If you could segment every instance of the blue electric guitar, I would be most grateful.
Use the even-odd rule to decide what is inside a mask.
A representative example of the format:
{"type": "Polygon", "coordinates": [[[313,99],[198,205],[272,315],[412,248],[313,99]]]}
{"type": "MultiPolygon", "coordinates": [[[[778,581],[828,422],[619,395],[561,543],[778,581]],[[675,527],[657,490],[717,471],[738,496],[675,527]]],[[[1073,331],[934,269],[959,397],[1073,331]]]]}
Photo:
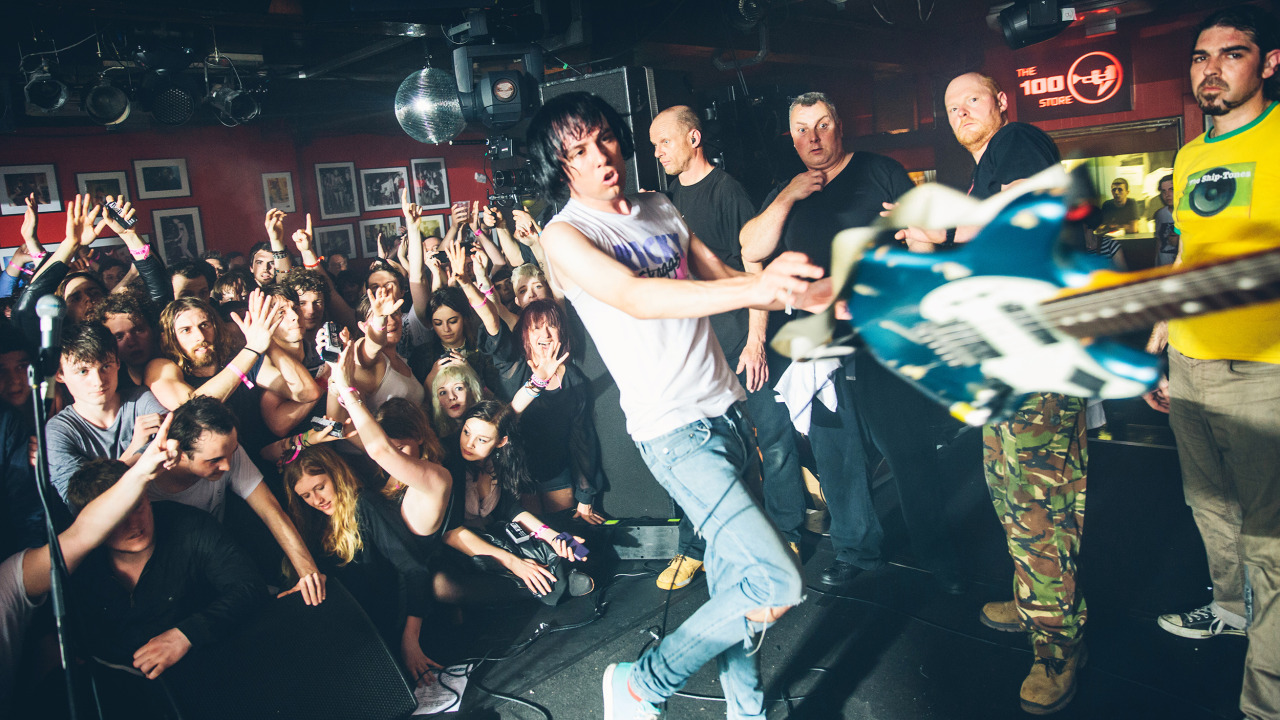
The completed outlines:
{"type": "Polygon", "coordinates": [[[1161,368],[1157,357],[1101,337],[1150,328],[1158,320],[1197,315],[1280,298],[1280,248],[1209,265],[1175,270],[1164,268],[1132,274],[1098,273],[1108,262],[1105,258],[1058,249],[1058,238],[1068,211],[1062,188],[1026,191],[1002,205],[973,241],[939,253],[921,254],[886,246],[873,249],[874,231],[860,229],[842,232],[846,267],[852,262],[848,284],[853,326],[866,345],[889,367],[950,408],[955,417],[976,426],[1008,415],[1028,392],[1052,392],[1091,398],[1114,399],[1140,396],[1158,381],[1161,368]]]}

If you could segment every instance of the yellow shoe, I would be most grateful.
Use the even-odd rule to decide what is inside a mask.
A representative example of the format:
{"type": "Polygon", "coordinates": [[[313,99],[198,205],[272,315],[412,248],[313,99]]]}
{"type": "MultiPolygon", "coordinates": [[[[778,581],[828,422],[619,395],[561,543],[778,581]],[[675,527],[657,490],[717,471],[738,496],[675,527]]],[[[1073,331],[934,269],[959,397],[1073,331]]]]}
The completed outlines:
{"type": "Polygon", "coordinates": [[[1020,615],[1014,601],[1004,601],[1002,602],[991,602],[984,605],[980,613],[980,622],[990,628],[1005,632],[1021,632],[1025,629],[1020,615]]]}
{"type": "Polygon", "coordinates": [[[656,583],[658,587],[664,590],[670,590],[683,588],[691,582],[698,570],[703,567],[703,562],[678,554],[673,557],[668,566],[657,578],[656,583]]]}
{"type": "Polygon", "coordinates": [[[788,546],[792,553],[799,559],[801,558],[801,550],[800,545],[796,542],[788,542],[788,546]]]}
{"type": "Polygon", "coordinates": [[[1077,672],[1086,662],[1087,652],[1082,643],[1071,651],[1066,659],[1037,658],[1021,688],[1020,695],[1022,709],[1030,714],[1045,715],[1057,712],[1069,704],[1076,691],[1077,672]]]}

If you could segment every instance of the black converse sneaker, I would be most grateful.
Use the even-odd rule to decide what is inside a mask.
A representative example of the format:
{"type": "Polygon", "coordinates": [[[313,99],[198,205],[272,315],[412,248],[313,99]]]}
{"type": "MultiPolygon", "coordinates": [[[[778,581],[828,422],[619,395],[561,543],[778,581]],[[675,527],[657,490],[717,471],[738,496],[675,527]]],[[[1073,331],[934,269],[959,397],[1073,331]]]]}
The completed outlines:
{"type": "Polygon", "coordinates": [[[1181,637],[1196,639],[1206,639],[1221,635],[1246,636],[1246,631],[1241,628],[1236,628],[1226,623],[1224,619],[1218,616],[1210,604],[1187,613],[1173,613],[1162,615],[1158,618],[1158,625],[1166,631],[1181,637]]]}

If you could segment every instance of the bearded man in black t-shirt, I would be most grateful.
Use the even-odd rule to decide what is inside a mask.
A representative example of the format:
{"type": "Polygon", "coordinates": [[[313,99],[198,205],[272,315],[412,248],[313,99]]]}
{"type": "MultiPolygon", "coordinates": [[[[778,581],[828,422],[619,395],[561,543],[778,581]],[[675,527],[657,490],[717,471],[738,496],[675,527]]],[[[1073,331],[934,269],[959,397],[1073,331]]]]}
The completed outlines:
{"type": "MultiPolygon", "coordinates": [[[[794,99],[789,116],[792,142],[807,170],[767,197],[762,212],[743,227],[740,237],[744,262],[763,262],[782,251],[799,251],[830,273],[832,238],[843,229],[868,225],[876,219],[885,202],[892,202],[914,185],[902,166],[892,159],[870,153],[844,151],[842,140],[842,127],[836,110],[825,94],[812,92],[794,99]]],[[[839,367],[829,378],[835,389],[836,406],[833,410],[814,396],[809,413],[809,438],[831,519],[830,534],[837,558],[820,576],[825,585],[845,585],[862,572],[885,565],[881,552],[883,532],[872,502],[855,391],[851,361],[839,367]]],[[[792,317],[775,311],[770,318],[770,332],[792,317]]]]}

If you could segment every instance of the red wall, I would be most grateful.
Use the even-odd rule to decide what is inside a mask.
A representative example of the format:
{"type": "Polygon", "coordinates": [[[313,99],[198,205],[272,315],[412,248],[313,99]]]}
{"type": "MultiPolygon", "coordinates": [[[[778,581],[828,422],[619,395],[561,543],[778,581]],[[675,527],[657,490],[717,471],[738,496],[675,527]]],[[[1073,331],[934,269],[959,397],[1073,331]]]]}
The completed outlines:
{"type": "MultiPolygon", "coordinates": [[[[483,171],[483,146],[427,146],[405,136],[359,135],[298,140],[284,123],[263,121],[232,128],[219,127],[165,128],[147,132],[111,133],[98,128],[27,130],[0,138],[0,165],[54,164],[58,189],[64,205],[77,193],[76,173],[124,170],[129,181],[129,192],[139,210],[138,232],[154,236],[152,210],[199,206],[206,249],[246,251],[254,242],[266,239],[263,221],[265,210],[261,173],[292,171],[297,211],[285,220],[288,232],[304,225],[306,212],[311,212],[316,226],[352,223],[358,230],[358,220],[397,215],[398,211],[380,211],[338,220],[320,221],[313,164],[328,162],[353,162],[358,169],[409,166],[410,159],[444,157],[447,169],[451,200],[485,200],[489,188],[474,181],[475,173],[483,171]],[[137,201],[137,180],[132,162],[136,159],[186,158],[191,192],[189,197],[137,201]]],[[[66,212],[40,214],[40,239],[48,245],[63,240],[66,212]]],[[[0,217],[0,248],[18,245],[21,215],[0,217]]]]}

